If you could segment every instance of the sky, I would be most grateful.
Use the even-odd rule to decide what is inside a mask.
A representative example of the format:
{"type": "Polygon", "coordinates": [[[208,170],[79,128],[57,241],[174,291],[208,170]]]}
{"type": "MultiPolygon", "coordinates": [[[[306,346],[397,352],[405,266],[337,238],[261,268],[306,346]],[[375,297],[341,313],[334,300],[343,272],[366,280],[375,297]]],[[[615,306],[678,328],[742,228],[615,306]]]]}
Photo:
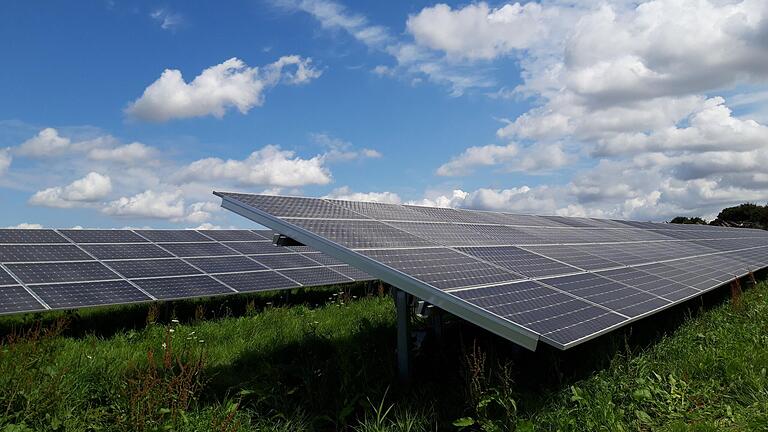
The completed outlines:
{"type": "Polygon", "coordinates": [[[457,3],[305,0],[252,0],[221,3],[199,1],[157,2],[100,1],[73,3],[3,2],[0,13],[0,227],[205,228],[252,227],[253,223],[222,209],[212,190],[324,197],[529,213],[661,221],[677,216],[714,217],[720,209],[743,202],[767,203],[768,193],[768,3],[763,0],[713,0],[470,2],[457,3]]]}

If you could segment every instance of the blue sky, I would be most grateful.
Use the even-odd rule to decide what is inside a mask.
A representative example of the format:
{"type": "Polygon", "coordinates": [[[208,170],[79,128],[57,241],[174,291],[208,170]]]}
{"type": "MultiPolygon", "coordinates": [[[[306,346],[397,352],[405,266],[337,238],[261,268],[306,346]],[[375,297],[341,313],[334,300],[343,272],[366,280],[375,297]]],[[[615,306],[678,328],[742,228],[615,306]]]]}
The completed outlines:
{"type": "Polygon", "coordinates": [[[766,201],[768,182],[760,161],[768,160],[766,69],[768,61],[766,5],[756,1],[722,2],[663,0],[644,2],[416,3],[279,0],[218,3],[204,2],[92,2],[77,5],[12,2],[0,7],[0,96],[0,227],[33,224],[56,227],[151,227],[245,226],[249,223],[218,209],[211,189],[308,195],[540,213],[662,220],[678,214],[710,216],[723,206],[742,201],[766,201]]]}

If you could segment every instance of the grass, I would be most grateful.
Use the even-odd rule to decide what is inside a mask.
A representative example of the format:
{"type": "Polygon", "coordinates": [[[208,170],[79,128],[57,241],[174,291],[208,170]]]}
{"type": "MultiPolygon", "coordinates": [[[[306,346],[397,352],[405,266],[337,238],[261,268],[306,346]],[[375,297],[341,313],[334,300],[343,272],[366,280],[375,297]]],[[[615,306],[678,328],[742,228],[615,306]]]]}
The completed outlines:
{"type": "Polygon", "coordinates": [[[629,329],[563,353],[545,347],[532,354],[464,323],[449,326],[440,342],[426,338],[416,354],[416,381],[408,391],[395,387],[395,315],[390,297],[368,293],[360,286],[342,291],[322,290],[167,304],[159,307],[139,306],[9,318],[0,321],[0,431],[64,430],[79,431],[300,431],[304,430],[395,431],[458,430],[513,431],[663,431],[768,430],[768,284],[764,283],[746,291],[739,307],[735,307],[720,293],[646,320],[629,329]]]}

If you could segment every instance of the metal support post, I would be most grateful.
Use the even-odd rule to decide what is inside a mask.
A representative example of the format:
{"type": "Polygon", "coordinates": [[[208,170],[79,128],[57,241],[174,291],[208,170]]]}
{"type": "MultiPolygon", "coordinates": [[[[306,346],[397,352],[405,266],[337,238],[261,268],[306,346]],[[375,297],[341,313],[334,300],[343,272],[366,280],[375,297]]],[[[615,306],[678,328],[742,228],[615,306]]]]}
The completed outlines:
{"type": "Polygon", "coordinates": [[[397,349],[398,375],[400,383],[405,386],[409,385],[411,377],[410,320],[410,315],[409,294],[404,291],[395,288],[395,297],[397,316],[397,349]]]}

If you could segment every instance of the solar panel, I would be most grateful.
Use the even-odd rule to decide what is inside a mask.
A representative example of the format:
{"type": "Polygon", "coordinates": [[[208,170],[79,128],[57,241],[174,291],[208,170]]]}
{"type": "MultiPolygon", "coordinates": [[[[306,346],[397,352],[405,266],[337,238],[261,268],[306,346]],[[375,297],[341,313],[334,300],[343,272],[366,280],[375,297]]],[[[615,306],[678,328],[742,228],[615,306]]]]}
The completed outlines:
{"type": "Polygon", "coordinates": [[[53,284],[47,285],[34,285],[34,292],[52,308],[68,308],[88,306],[109,305],[149,301],[152,299],[129,283],[123,280],[97,282],[53,284]]]}
{"type": "Polygon", "coordinates": [[[14,285],[18,283],[13,277],[0,267],[0,286],[9,285],[14,285]]]}
{"type": "Polygon", "coordinates": [[[43,229],[36,229],[32,230],[24,229],[0,229],[0,244],[31,243],[68,243],[67,240],[53,230],[43,229]]]}
{"type": "Polygon", "coordinates": [[[230,274],[225,274],[217,276],[219,280],[240,292],[250,292],[299,287],[298,283],[289,279],[274,271],[261,271],[257,272],[230,274]]]}
{"type": "Polygon", "coordinates": [[[212,296],[224,294],[230,294],[234,292],[221,283],[208,276],[202,275],[197,276],[192,276],[161,278],[142,279],[134,281],[137,285],[158,299],[180,299],[184,298],[212,296]]]}
{"type": "Polygon", "coordinates": [[[45,307],[39,302],[28,292],[22,287],[18,285],[13,286],[8,286],[0,287],[0,314],[39,311],[45,310],[45,307]]]}
{"type": "Polygon", "coordinates": [[[247,257],[243,256],[230,256],[226,257],[216,257],[194,258],[188,260],[189,263],[207,273],[229,273],[262,270],[266,270],[266,267],[247,257]]]}
{"type": "Polygon", "coordinates": [[[219,243],[166,243],[161,246],[164,249],[179,257],[221,256],[240,255],[237,251],[219,243]]]}
{"type": "Polygon", "coordinates": [[[83,230],[60,230],[59,232],[71,240],[76,243],[142,243],[148,241],[130,230],[95,230],[85,229],[83,230]]]}
{"type": "Polygon", "coordinates": [[[84,244],[79,246],[84,250],[98,259],[105,260],[130,259],[139,259],[162,258],[174,257],[170,253],[153,244],[146,243],[144,244],[84,244]]]}
{"type": "Polygon", "coordinates": [[[666,224],[553,216],[547,217],[429,207],[389,205],[318,199],[217,193],[222,199],[222,206],[320,251],[336,259],[532,350],[540,340],[563,350],[699,294],[747,272],[768,266],[768,234],[710,227],[682,228],[666,224]]]}
{"type": "Polygon", "coordinates": [[[38,245],[16,244],[18,245],[0,245],[0,262],[8,263],[21,262],[60,261],[74,261],[91,260],[89,256],[75,245],[58,244],[42,245],[38,245]]]}
{"type": "Polygon", "coordinates": [[[315,268],[305,268],[285,270],[281,271],[281,274],[305,286],[317,286],[334,284],[347,283],[351,282],[352,280],[344,275],[327,267],[317,267],[315,268]]]}
{"type": "Polygon", "coordinates": [[[160,299],[165,300],[231,294],[240,291],[224,283],[220,278],[230,280],[245,292],[284,289],[328,283],[344,283],[371,279],[370,275],[347,266],[341,262],[308,246],[280,247],[272,245],[270,240],[275,232],[268,230],[47,230],[0,229],[0,290],[0,314],[142,302],[160,299]],[[271,267],[284,269],[296,278],[289,278],[248,257],[249,252],[255,257],[266,255],[264,259],[271,267]],[[328,265],[335,265],[340,270],[330,270],[328,265]]]}
{"type": "Polygon", "coordinates": [[[107,280],[119,279],[119,276],[100,263],[95,261],[88,262],[67,262],[12,264],[6,264],[6,268],[15,274],[23,283],[28,284],[84,281],[107,280]]]}

